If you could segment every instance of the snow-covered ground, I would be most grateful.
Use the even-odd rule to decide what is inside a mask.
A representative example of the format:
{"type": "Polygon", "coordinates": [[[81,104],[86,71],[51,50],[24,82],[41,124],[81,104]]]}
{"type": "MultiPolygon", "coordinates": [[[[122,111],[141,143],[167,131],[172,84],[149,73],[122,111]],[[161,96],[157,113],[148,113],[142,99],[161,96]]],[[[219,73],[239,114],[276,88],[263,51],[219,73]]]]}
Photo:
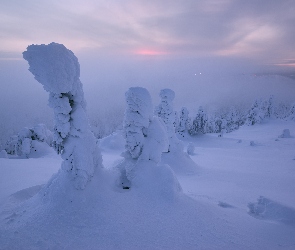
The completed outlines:
{"type": "MultiPolygon", "coordinates": [[[[295,249],[295,122],[272,120],[258,125],[242,127],[238,130],[220,137],[214,134],[185,138],[184,144],[191,142],[195,145],[195,154],[180,160],[176,155],[163,154],[163,161],[170,163],[184,192],[164,192],[157,193],[158,183],[146,183],[145,187],[123,190],[116,185],[117,175],[115,168],[123,158],[120,154],[124,151],[124,140],[119,132],[105,138],[100,141],[104,165],[105,169],[96,175],[85,189],[74,193],[71,186],[62,186],[64,190],[56,190],[45,199],[46,189],[41,188],[60,167],[61,158],[51,152],[41,158],[21,159],[8,159],[0,158],[0,249],[295,249]],[[292,138],[279,138],[285,128],[290,129],[292,138]],[[195,164],[195,171],[190,171],[195,164]]],[[[173,182],[164,180],[163,186],[173,182]]]]}

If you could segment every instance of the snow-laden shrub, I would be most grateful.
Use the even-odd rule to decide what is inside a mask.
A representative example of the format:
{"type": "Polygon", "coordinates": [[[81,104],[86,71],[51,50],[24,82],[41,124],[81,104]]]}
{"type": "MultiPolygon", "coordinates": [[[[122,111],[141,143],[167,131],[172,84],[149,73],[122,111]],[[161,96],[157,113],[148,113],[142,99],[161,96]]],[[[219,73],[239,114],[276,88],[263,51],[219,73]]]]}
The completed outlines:
{"type": "Polygon", "coordinates": [[[52,145],[52,141],[53,135],[51,131],[47,129],[46,125],[42,124],[39,124],[31,128],[26,128],[28,127],[23,128],[17,135],[11,136],[9,140],[6,142],[5,149],[8,154],[26,157],[28,158],[30,154],[33,150],[35,152],[41,149],[38,148],[39,145],[35,141],[46,143],[49,147],[50,146],[52,145]]]}
{"type": "Polygon", "coordinates": [[[55,122],[54,131],[53,145],[56,151],[61,154],[63,160],[62,165],[62,170],[67,172],[70,179],[74,181],[74,184],[77,189],[84,189],[86,185],[94,174],[96,169],[102,165],[102,160],[100,151],[97,144],[97,141],[90,129],[86,112],[86,104],[80,78],[80,66],[77,58],[72,51],[68,50],[63,44],[52,43],[48,45],[30,45],[23,54],[24,59],[28,61],[29,65],[29,70],[34,76],[37,81],[41,83],[46,91],[49,92],[49,106],[53,109],[55,122]]]}

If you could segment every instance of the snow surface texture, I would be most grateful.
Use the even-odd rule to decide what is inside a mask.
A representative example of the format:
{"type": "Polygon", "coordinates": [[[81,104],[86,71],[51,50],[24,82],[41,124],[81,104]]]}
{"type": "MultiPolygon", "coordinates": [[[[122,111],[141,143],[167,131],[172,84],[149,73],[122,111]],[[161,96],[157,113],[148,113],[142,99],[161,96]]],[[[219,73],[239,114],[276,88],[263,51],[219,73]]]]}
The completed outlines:
{"type": "Polygon", "coordinates": [[[32,45],[28,46],[27,51],[23,52],[23,58],[29,62],[29,71],[34,75],[36,80],[41,83],[46,91],[49,92],[49,105],[54,111],[55,122],[54,135],[54,146],[58,153],[61,153],[63,159],[62,168],[70,176],[70,180],[74,180],[74,184],[77,189],[84,189],[86,185],[90,180],[97,168],[102,165],[101,155],[95,138],[90,129],[85,109],[86,105],[82,88],[82,84],[79,79],[80,73],[80,68],[77,57],[62,44],[52,43],[48,45],[32,45]]]}
{"type": "MultiPolygon", "coordinates": [[[[83,191],[78,191],[70,184],[54,178],[46,185],[50,176],[58,170],[61,160],[55,153],[44,158],[32,159],[0,159],[0,249],[156,249],[243,249],[247,250],[266,249],[295,249],[295,230],[294,219],[295,215],[294,182],[295,175],[294,160],[295,137],[276,140],[286,126],[295,135],[294,122],[274,121],[252,126],[243,126],[239,130],[225,134],[221,139],[215,134],[195,136],[188,140],[184,139],[185,144],[194,143],[197,153],[190,158],[199,165],[200,171],[198,175],[177,175],[185,195],[177,191],[178,187],[165,167],[161,170],[167,178],[163,180],[163,187],[153,181],[160,178],[154,171],[146,171],[151,165],[144,165],[143,169],[132,189],[124,190],[115,186],[116,172],[114,168],[123,157],[119,155],[124,149],[124,134],[120,131],[100,140],[103,157],[107,170],[103,170],[101,176],[96,175],[83,191]],[[249,142],[254,140],[259,143],[260,147],[250,147],[249,142]],[[61,188],[47,193],[50,185],[61,188]],[[144,181],[145,185],[136,185],[144,181]],[[42,191],[38,193],[41,188],[45,184],[42,191]]],[[[163,154],[172,161],[183,165],[174,154],[163,154]]]]}

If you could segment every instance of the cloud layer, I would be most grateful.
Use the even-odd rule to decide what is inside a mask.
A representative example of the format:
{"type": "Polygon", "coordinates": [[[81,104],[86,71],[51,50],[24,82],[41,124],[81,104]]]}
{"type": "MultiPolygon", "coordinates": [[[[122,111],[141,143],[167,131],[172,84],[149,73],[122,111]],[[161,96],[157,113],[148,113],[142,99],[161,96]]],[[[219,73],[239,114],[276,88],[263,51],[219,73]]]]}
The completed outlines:
{"type": "Polygon", "coordinates": [[[295,35],[294,31],[295,23],[295,2],[291,0],[248,0],[210,0],[202,1],[188,0],[184,1],[152,0],[148,1],[140,0],[117,1],[113,0],[87,0],[83,1],[63,0],[40,1],[28,0],[12,0],[1,3],[0,13],[1,17],[0,28],[0,58],[12,58],[17,57],[14,53],[20,53],[31,43],[49,43],[53,41],[65,44],[69,48],[75,51],[89,50],[114,55],[118,54],[127,55],[167,55],[178,56],[187,55],[201,57],[237,57],[248,58],[271,64],[288,64],[295,59],[295,35]]]}

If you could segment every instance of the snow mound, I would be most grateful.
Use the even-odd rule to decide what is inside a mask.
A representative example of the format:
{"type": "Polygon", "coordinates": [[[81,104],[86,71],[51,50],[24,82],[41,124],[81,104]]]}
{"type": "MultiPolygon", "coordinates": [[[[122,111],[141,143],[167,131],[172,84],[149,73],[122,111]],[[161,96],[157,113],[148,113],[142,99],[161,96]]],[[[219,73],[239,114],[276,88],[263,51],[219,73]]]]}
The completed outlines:
{"type": "Polygon", "coordinates": [[[118,151],[123,151],[125,146],[125,140],[122,131],[116,131],[110,135],[99,140],[99,145],[101,149],[101,150],[118,151]]]}
{"type": "Polygon", "coordinates": [[[290,135],[290,130],[288,129],[284,129],[282,133],[279,137],[280,138],[292,138],[291,133],[290,135]]]}
{"type": "Polygon", "coordinates": [[[277,222],[285,224],[291,226],[295,228],[295,209],[290,207],[285,206],[279,203],[261,196],[260,196],[257,201],[258,202],[253,203],[249,203],[248,207],[249,209],[249,214],[256,218],[264,220],[268,220],[277,222]]]}
{"type": "Polygon", "coordinates": [[[132,185],[131,188],[136,190],[140,195],[145,197],[153,203],[155,198],[160,202],[164,200],[174,201],[178,195],[183,191],[174,173],[168,165],[158,164],[152,161],[138,161],[134,170],[135,176],[132,181],[132,185]]]}
{"type": "MultiPolygon", "coordinates": [[[[10,249],[137,249],[191,249],[197,246],[207,247],[212,244],[223,244],[218,238],[219,232],[214,229],[212,224],[208,224],[208,219],[216,216],[209,212],[201,205],[187,197],[182,193],[179,185],[172,171],[166,166],[158,166],[150,161],[138,164],[140,170],[133,183],[135,188],[127,190],[118,189],[114,184],[114,172],[101,171],[102,178],[94,177],[84,190],[77,191],[70,183],[64,181],[65,173],[55,175],[47,185],[36,195],[9,212],[5,211],[5,217],[0,223],[1,244],[3,248],[10,249]],[[204,229],[214,232],[209,235],[203,234],[204,229]]],[[[13,195],[23,197],[31,196],[23,191],[13,195]]],[[[35,187],[30,191],[34,192],[40,187],[35,187]]]]}
{"type": "Polygon", "coordinates": [[[5,150],[1,150],[0,153],[0,158],[8,158],[7,152],[5,150]]]}
{"type": "Polygon", "coordinates": [[[174,172],[178,175],[186,175],[197,174],[198,172],[198,168],[197,164],[193,161],[187,153],[180,151],[173,151],[175,152],[163,153],[162,156],[162,163],[167,164],[169,165],[174,172]]]}

